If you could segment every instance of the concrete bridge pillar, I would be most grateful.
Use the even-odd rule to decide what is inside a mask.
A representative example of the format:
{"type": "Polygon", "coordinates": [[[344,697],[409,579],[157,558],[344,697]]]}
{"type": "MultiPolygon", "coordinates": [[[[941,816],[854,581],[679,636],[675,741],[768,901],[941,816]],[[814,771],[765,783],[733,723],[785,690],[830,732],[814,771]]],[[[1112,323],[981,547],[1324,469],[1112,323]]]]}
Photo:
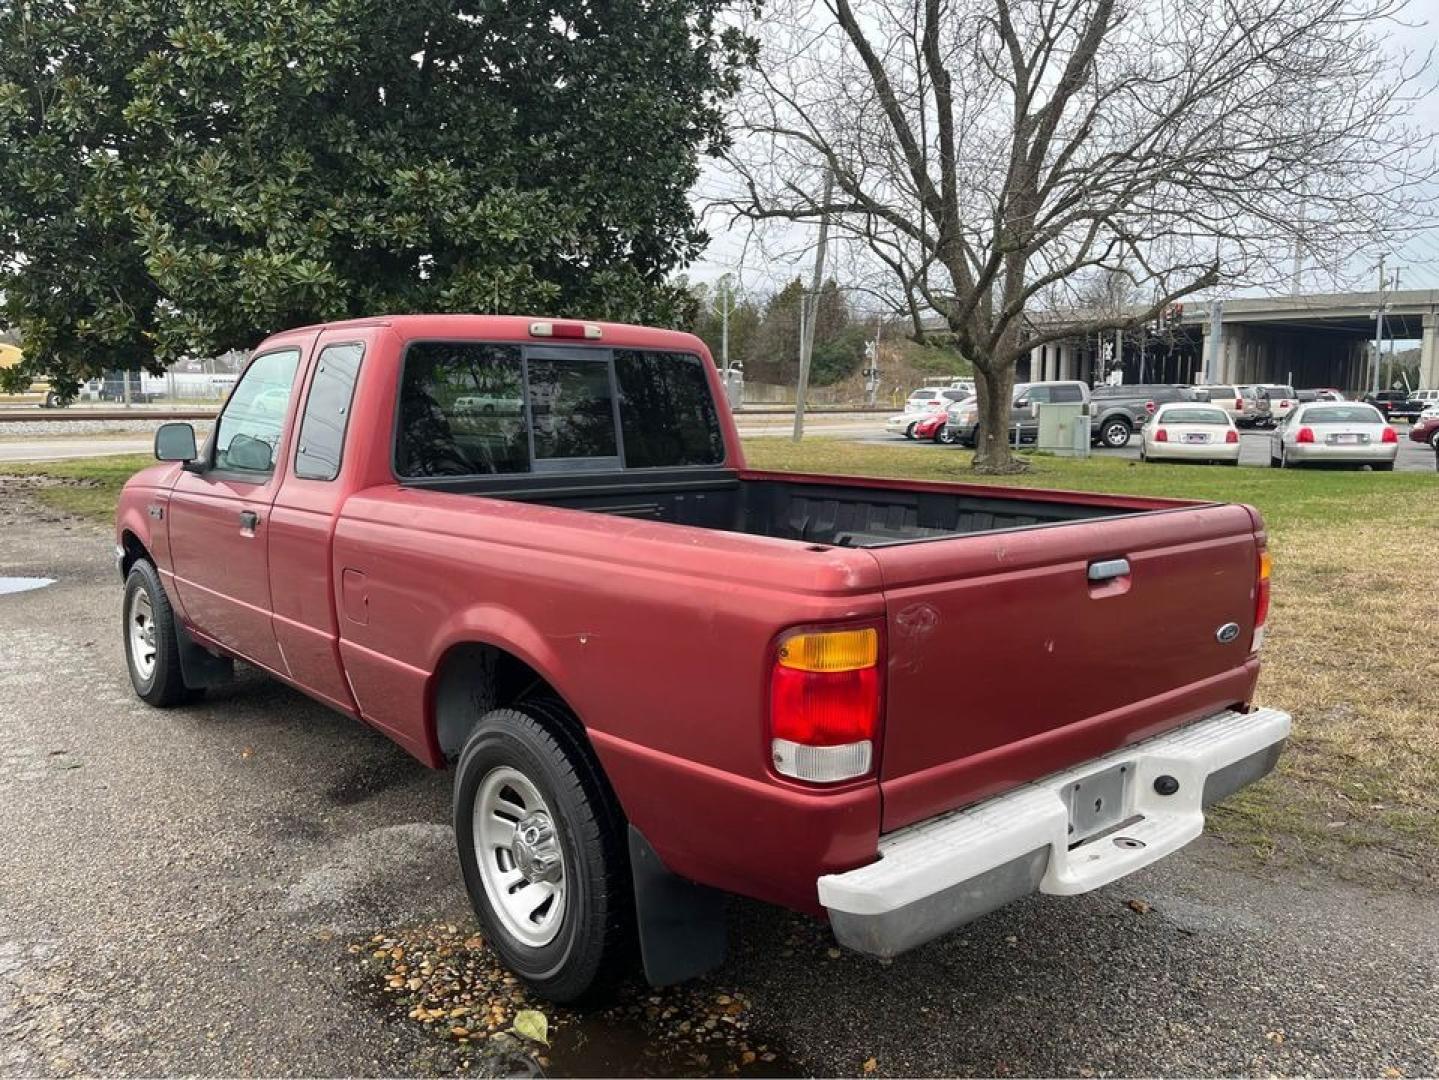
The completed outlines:
{"type": "Polygon", "coordinates": [[[1065,380],[1071,380],[1076,377],[1074,369],[1073,348],[1070,344],[1064,343],[1059,346],[1059,361],[1060,373],[1059,378],[1065,380]]]}
{"type": "Polygon", "coordinates": [[[1054,381],[1056,377],[1056,371],[1058,359],[1058,351],[1057,346],[1050,344],[1044,346],[1043,381],[1054,381]]]}
{"type": "Polygon", "coordinates": [[[1419,378],[1420,387],[1426,389],[1439,389],[1439,315],[1429,313],[1422,316],[1422,330],[1419,378]]]}

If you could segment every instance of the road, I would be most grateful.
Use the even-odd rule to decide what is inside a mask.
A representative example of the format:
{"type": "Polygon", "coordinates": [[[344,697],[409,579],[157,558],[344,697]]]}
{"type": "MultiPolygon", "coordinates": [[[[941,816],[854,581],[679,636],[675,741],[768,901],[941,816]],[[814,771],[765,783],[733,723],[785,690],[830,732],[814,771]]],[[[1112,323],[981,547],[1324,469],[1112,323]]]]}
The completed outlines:
{"type": "MultiPolygon", "coordinates": [[[[123,671],[118,630],[118,589],[104,529],[55,517],[28,504],[13,482],[0,479],[0,575],[55,578],[53,586],[0,596],[0,881],[0,1075],[427,1075],[483,1069],[389,1003],[350,945],[380,933],[425,939],[437,920],[463,938],[475,929],[453,860],[448,777],[427,771],[378,735],[262,678],[250,677],[192,707],[157,713],[135,700],[123,671]]],[[[1130,880],[1078,898],[1037,897],[992,914],[964,931],[885,965],[836,950],[822,926],[748,902],[734,902],[730,961],[699,986],[654,992],[631,986],[608,1013],[549,1012],[559,1025],[548,1071],[556,1075],[716,1072],[735,1062],[719,1052],[678,1060],[673,1050],[702,1017],[697,1002],[741,1002],[749,1040],[776,1057],[738,1066],[743,1074],[775,1072],[846,1075],[922,1075],[1432,1075],[1439,1071],[1439,902],[1431,891],[1380,892],[1287,873],[1257,872],[1235,851],[1203,841],[1130,880]]]]}

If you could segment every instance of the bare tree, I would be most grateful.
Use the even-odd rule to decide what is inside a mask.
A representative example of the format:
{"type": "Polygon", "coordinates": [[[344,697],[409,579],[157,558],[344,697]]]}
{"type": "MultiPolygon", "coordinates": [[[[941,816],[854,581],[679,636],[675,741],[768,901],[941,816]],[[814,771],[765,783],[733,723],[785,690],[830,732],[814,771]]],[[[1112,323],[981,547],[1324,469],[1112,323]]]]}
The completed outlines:
{"type": "Polygon", "coordinates": [[[1392,37],[1404,0],[863,0],[775,0],[769,6],[752,87],[738,102],[731,164],[737,181],[721,206],[756,223],[831,220],[832,233],[864,252],[876,288],[919,338],[936,312],[978,372],[981,438],[974,464],[983,471],[1016,471],[1005,437],[1016,359],[1045,342],[1143,323],[1183,296],[1215,286],[1285,281],[1297,244],[1312,267],[1340,268],[1369,237],[1412,210],[1414,183],[1435,173],[1429,138],[1405,122],[1429,61],[1398,50],[1392,37]],[[1085,310],[1081,282],[1100,274],[1123,276],[1145,300],[1139,309],[1085,310]],[[1064,320],[1033,317],[1042,308],[1068,310],[1064,320]],[[823,202],[826,173],[834,178],[834,196],[823,202]]]}

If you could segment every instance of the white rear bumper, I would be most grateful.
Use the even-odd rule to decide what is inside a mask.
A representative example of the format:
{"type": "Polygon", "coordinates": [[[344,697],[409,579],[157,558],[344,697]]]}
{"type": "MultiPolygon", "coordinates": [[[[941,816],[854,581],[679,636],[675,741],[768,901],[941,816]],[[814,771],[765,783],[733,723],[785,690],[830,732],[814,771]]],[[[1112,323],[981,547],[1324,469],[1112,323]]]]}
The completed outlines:
{"type": "Polygon", "coordinates": [[[828,910],[837,940],[851,948],[878,956],[892,956],[931,939],[1031,891],[1070,895],[1091,890],[1154,862],[1201,834],[1205,808],[1272,770],[1290,727],[1290,716],[1277,710],[1259,709],[1249,713],[1223,712],[974,805],[881,836],[878,861],[854,870],[818,878],[819,900],[828,910]],[[1066,795],[1074,784],[1121,765],[1129,777],[1117,826],[1072,848],[1069,842],[1070,810],[1066,795]]]}

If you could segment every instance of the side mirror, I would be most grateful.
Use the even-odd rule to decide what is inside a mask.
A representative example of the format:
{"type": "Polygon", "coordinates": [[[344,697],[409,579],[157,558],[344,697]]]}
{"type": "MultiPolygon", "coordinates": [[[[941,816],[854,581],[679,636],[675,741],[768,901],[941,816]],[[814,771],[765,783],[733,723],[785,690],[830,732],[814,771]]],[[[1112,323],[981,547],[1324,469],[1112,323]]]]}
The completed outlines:
{"type": "Polygon", "coordinates": [[[188,463],[196,459],[198,454],[195,432],[193,427],[190,423],[173,422],[162,424],[156,431],[154,442],[154,456],[161,461],[176,461],[188,463]]]}
{"type": "Polygon", "coordinates": [[[1013,406],[1016,409],[1024,409],[1028,407],[1030,403],[1028,397],[1024,396],[1014,401],[1013,406]]]}

